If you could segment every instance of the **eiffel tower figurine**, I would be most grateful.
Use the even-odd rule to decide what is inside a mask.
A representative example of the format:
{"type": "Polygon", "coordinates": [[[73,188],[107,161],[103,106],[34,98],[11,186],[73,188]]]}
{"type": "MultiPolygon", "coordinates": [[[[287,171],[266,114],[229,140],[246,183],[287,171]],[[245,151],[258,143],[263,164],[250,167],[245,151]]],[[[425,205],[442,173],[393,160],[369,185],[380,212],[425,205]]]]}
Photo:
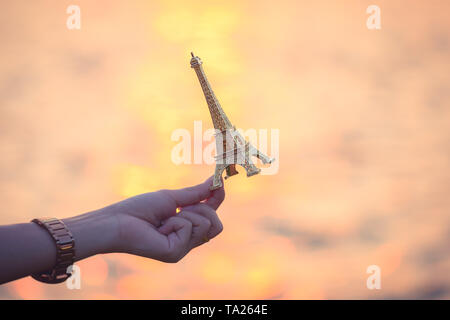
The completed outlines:
{"type": "Polygon", "coordinates": [[[256,156],[265,164],[272,163],[274,160],[262,153],[249,143],[243,137],[235,128],[229,120],[218,101],[208,81],[202,66],[202,62],[200,58],[196,56],[191,52],[192,57],[190,61],[191,66],[195,71],[199,80],[208,105],[214,127],[216,131],[215,137],[216,145],[216,167],[212,186],[209,188],[212,190],[222,187],[221,176],[225,169],[226,173],[225,179],[237,174],[236,165],[241,165],[246,171],[248,177],[258,174],[261,170],[254,165],[251,159],[252,156],[256,156]]]}

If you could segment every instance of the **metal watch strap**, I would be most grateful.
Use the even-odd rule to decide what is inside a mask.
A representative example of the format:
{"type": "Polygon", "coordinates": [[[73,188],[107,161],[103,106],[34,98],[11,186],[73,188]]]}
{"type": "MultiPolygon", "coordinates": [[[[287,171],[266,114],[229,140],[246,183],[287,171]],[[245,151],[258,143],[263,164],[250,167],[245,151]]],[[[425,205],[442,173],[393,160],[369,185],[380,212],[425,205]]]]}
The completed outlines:
{"type": "Polygon", "coordinates": [[[75,249],[74,250],[75,244],[72,234],[61,220],[54,218],[44,218],[40,219],[33,219],[32,221],[47,230],[54,240],[57,248],[56,263],[54,268],[49,271],[31,275],[36,280],[47,283],[60,283],[65,281],[71,274],[67,272],[67,268],[74,263],[75,249]]]}

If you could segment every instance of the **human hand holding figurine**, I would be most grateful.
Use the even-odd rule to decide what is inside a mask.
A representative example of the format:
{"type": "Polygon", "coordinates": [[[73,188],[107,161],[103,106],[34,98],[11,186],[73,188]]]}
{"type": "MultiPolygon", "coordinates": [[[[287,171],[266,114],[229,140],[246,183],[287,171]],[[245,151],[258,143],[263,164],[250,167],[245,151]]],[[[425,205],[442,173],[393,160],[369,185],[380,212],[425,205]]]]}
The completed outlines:
{"type": "MultiPolygon", "coordinates": [[[[171,263],[179,261],[191,250],[215,237],[222,231],[223,227],[216,211],[224,199],[225,193],[223,187],[211,192],[212,177],[198,185],[178,190],[161,190],[132,197],[101,209],[51,223],[60,235],[66,236],[69,231],[75,244],[69,250],[75,249],[70,263],[98,254],[117,252],[133,254],[171,263]],[[62,221],[66,230],[60,229],[62,221]]],[[[55,239],[51,237],[52,230],[46,229],[35,223],[31,222],[0,227],[0,283],[11,281],[28,275],[40,273],[46,270],[52,270],[61,258],[61,247],[55,246],[55,239]]]]}
{"type": "Polygon", "coordinates": [[[209,188],[212,182],[212,177],[203,183],[196,186],[175,190],[162,190],[155,192],[143,194],[130,198],[106,208],[105,209],[116,216],[118,223],[118,233],[113,251],[129,253],[168,262],[177,262],[191,250],[215,237],[222,231],[223,227],[216,211],[224,199],[225,194],[223,188],[211,192],[209,188]],[[176,213],[178,207],[180,212],[176,213]]]}

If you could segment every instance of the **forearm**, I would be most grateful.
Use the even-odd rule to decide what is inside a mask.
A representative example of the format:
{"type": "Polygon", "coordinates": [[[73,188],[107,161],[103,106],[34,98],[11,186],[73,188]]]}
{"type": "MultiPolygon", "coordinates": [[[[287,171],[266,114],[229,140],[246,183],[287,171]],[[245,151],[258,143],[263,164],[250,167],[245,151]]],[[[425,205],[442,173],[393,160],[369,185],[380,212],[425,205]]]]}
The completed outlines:
{"type": "Polygon", "coordinates": [[[32,273],[52,268],[56,260],[56,247],[49,233],[36,224],[31,222],[27,223],[4,226],[0,226],[0,283],[11,281],[28,275],[32,273]]]}
{"type": "Polygon", "coordinates": [[[109,207],[107,207],[102,209],[91,212],[70,218],[62,219],[64,223],[73,236],[75,241],[75,261],[78,261],[100,253],[109,253],[114,251],[118,236],[118,227],[117,220],[114,216],[109,207]]]}
{"type": "MultiPolygon", "coordinates": [[[[48,231],[34,223],[27,223],[4,226],[0,226],[0,284],[33,274],[53,269],[56,262],[56,246],[48,231]]],[[[116,218],[105,209],[91,212],[78,216],[62,220],[73,235],[75,242],[75,260],[77,261],[99,253],[105,253],[113,251],[117,231],[116,218]]]]}

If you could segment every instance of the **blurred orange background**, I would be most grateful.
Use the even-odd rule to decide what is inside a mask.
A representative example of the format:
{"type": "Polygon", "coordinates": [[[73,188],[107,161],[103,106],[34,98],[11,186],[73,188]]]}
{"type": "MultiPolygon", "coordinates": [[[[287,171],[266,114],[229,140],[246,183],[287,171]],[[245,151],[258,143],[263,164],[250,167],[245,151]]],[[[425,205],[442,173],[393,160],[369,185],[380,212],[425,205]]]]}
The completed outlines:
{"type": "Polygon", "coordinates": [[[93,210],[133,195],[163,188],[178,188],[200,183],[214,172],[214,165],[173,165],[171,133],[180,127],[193,131],[193,120],[203,120],[204,131],[213,125],[195,73],[189,66],[190,50],[200,56],[215,93],[232,122],[239,128],[280,128],[279,172],[275,175],[246,178],[245,172],[226,181],[226,199],[219,211],[225,230],[218,238],[197,249],[177,264],[167,264],[125,254],[100,255],[77,263],[81,269],[81,290],[68,290],[64,284],[48,286],[27,278],[0,286],[0,299],[223,299],[450,298],[450,198],[448,194],[450,187],[450,34],[450,1],[175,1],[27,1],[3,1],[0,12],[1,55],[0,64],[0,182],[1,224],[24,222],[43,215],[64,218],[93,210]],[[66,29],[66,8],[73,3],[81,7],[81,30],[66,29]],[[366,289],[366,268],[373,263],[381,268],[381,290],[366,289]],[[368,30],[366,8],[374,3],[381,8],[381,30],[368,30]]]}

